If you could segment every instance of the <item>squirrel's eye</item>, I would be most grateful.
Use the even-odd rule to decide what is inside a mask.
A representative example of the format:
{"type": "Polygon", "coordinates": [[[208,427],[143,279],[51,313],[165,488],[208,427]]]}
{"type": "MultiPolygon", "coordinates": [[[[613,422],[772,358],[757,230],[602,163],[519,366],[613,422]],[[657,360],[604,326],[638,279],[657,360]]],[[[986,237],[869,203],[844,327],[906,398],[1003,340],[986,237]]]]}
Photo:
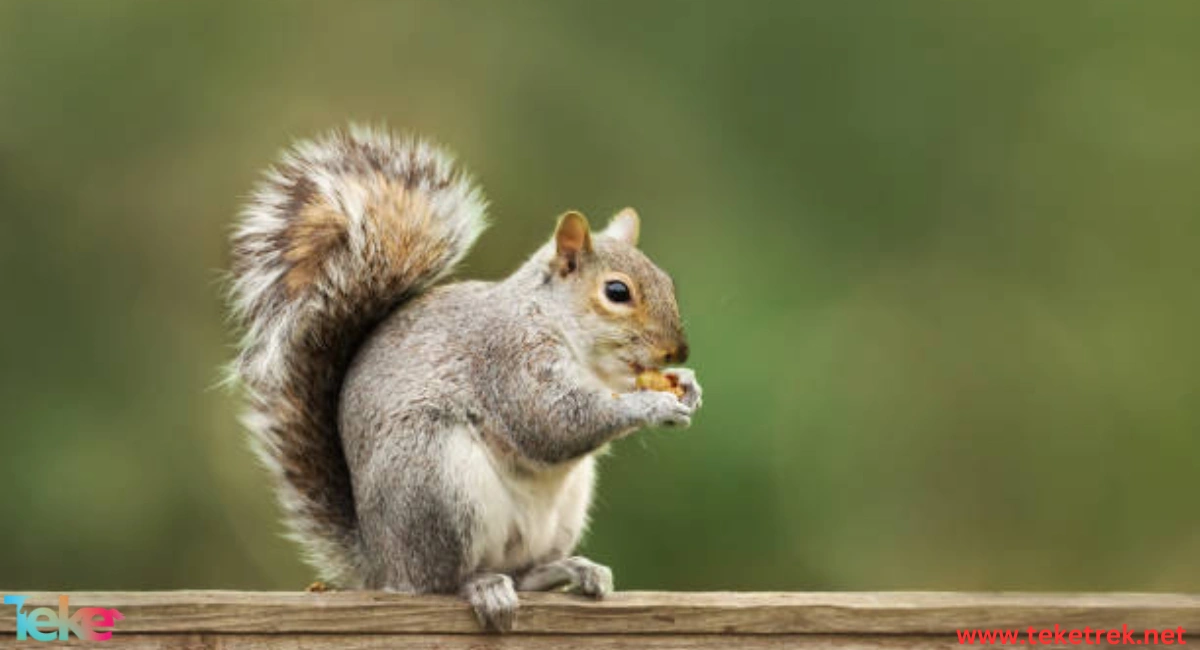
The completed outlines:
{"type": "Polygon", "coordinates": [[[606,282],[605,287],[605,295],[607,299],[615,303],[626,303],[630,301],[632,297],[629,287],[622,281],[615,280],[606,282]]]}

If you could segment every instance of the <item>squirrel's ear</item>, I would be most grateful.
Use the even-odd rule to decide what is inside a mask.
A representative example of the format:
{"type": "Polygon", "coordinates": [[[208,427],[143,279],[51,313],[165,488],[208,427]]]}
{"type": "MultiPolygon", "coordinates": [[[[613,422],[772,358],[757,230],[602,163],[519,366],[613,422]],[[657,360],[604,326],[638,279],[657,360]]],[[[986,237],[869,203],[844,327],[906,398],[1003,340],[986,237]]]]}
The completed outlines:
{"type": "Polygon", "coordinates": [[[640,229],[640,220],[636,211],[630,207],[626,207],[615,215],[603,231],[602,235],[624,242],[632,246],[637,246],[640,229]]]}
{"type": "Polygon", "coordinates": [[[560,274],[564,276],[577,270],[581,255],[592,252],[592,244],[588,221],[584,215],[575,211],[570,211],[560,217],[555,233],[555,239],[557,256],[556,261],[560,274]]]}

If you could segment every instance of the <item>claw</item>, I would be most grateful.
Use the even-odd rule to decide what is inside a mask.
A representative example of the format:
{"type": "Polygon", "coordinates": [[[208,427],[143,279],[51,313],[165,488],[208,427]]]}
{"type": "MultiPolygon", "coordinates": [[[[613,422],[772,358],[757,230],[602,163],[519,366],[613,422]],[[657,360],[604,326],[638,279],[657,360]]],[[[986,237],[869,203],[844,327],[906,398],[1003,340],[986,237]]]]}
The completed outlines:
{"type": "Polygon", "coordinates": [[[565,561],[571,568],[577,580],[571,591],[598,599],[602,599],[613,591],[613,575],[611,570],[607,567],[593,562],[581,556],[575,556],[565,561]]]}
{"type": "Polygon", "coordinates": [[[512,579],[508,575],[498,574],[483,574],[468,581],[462,588],[462,593],[472,607],[476,617],[481,626],[503,633],[514,630],[519,603],[512,579]]]}

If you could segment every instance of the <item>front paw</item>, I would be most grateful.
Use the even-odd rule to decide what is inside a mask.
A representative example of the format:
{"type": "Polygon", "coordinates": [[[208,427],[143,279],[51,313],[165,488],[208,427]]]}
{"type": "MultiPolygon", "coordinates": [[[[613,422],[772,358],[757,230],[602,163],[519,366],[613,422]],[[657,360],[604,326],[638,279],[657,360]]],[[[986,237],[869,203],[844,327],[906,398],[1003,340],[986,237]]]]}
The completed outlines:
{"type": "Polygon", "coordinates": [[[614,587],[612,570],[606,567],[581,556],[573,556],[562,561],[572,575],[572,580],[569,586],[568,591],[598,599],[602,599],[613,591],[614,587]]]}
{"type": "Polygon", "coordinates": [[[669,378],[673,378],[676,385],[683,390],[683,395],[678,399],[694,411],[702,406],[702,389],[696,378],[696,374],[694,370],[686,368],[669,368],[662,373],[669,378]]]}
{"type": "Polygon", "coordinates": [[[462,595],[470,604],[478,621],[482,626],[502,633],[512,631],[515,625],[519,601],[512,579],[505,574],[483,574],[471,578],[462,587],[462,595]]]}
{"type": "Polygon", "coordinates": [[[691,416],[694,409],[672,393],[655,391],[642,391],[628,395],[638,412],[639,418],[645,425],[672,428],[687,428],[691,422],[691,416]]]}
{"type": "Polygon", "coordinates": [[[568,592],[588,596],[597,599],[603,598],[613,591],[613,572],[607,567],[596,563],[582,556],[573,556],[536,566],[521,576],[518,582],[518,589],[522,591],[547,591],[564,589],[568,592]]]}

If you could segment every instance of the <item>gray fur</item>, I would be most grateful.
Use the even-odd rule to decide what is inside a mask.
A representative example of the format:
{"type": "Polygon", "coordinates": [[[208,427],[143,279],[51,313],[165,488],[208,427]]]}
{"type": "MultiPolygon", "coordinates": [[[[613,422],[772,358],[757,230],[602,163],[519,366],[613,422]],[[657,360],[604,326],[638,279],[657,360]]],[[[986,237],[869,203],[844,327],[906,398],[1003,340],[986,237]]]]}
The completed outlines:
{"type": "Polygon", "coordinates": [[[322,573],[344,587],[463,594],[484,623],[505,631],[515,624],[517,601],[513,576],[526,589],[570,588],[597,598],[612,590],[611,571],[582,558],[569,557],[584,531],[594,478],[594,454],[612,441],[644,426],[687,426],[701,399],[692,371],[675,371],[685,396],[634,389],[636,371],[686,359],[687,352],[671,279],[636,249],[637,215],[626,209],[608,230],[591,238],[581,215],[570,224],[585,231],[546,244],[506,280],[429,286],[463,255],[484,223],[480,194],[449,167],[444,155],[376,134],[366,143],[336,139],[300,146],[304,159],[276,175],[287,187],[263,192],[273,203],[251,211],[238,240],[238,306],[249,332],[240,367],[263,425],[254,429],[269,467],[275,469],[293,527],[322,573]],[[613,277],[634,285],[635,304],[612,304],[602,289],[613,277]],[[358,249],[370,263],[351,264],[358,249]],[[331,401],[295,399],[329,394],[331,401]],[[371,316],[386,303],[385,318],[371,316]],[[326,351],[326,340],[342,346],[326,351]]]}
{"type": "Polygon", "coordinates": [[[612,592],[614,587],[612,573],[609,568],[595,563],[581,556],[576,556],[540,565],[521,575],[517,588],[522,591],[546,591],[565,587],[573,593],[601,598],[612,592]]]}

